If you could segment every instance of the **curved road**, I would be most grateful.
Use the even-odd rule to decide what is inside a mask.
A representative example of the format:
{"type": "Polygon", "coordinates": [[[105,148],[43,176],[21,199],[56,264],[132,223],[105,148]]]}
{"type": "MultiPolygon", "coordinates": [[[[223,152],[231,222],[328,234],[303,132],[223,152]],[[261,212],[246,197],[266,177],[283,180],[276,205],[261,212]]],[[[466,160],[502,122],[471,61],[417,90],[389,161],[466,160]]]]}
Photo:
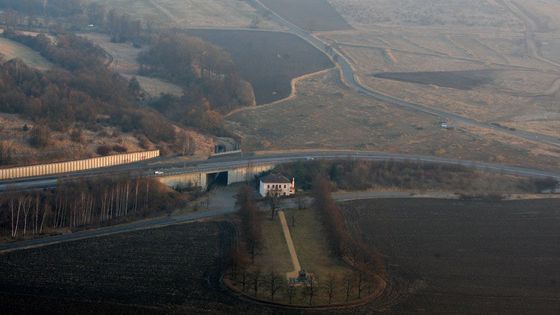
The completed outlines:
{"type": "Polygon", "coordinates": [[[427,107],[418,103],[414,103],[376,91],[365,86],[355,77],[354,71],[350,63],[344,55],[335,49],[328,49],[328,44],[311,33],[295,25],[270,9],[258,0],[249,1],[264,10],[270,12],[270,16],[273,20],[289,29],[290,32],[298,36],[327,55],[331,57],[332,61],[337,64],[340,70],[342,81],[349,87],[362,94],[411,112],[421,113],[436,116],[442,119],[453,120],[468,125],[489,129],[527,140],[538,142],[560,147],[560,135],[557,137],[520,130],[513,130],[494,124],[479,121],[453,113],[427,107]]]}
{"type": "MultiPolygon", "coordinates": [[[[154,176],[154,170],[164,171],[164,175],[199,172],[216,172],[251,165],[268,164],[272,163],[277,164],[301,161],[345,159],[381,161],[410,161],[463,166],[485,171],[518,175],[540,177],[550,177],[560,180],[560,173],[542,170],[517,167],[507,165],[458,160],[428,156],[421,156],[398,154],[350,151],[308,151],[300,152],[273,154],[258,156],[254,155],[235,157],[225,157],[201,161],[195,161],[186,163],[168,162],[163,159],[156,160],[157,165],[146,162],[98,170],[62,175],[66,178],[75,179],[103,174],[127,174],[134,176],[154,176]]],[[[0,253],[16,250],[36,247],[89,238],[185,223],[207,218],[215,217],[229,214],[235,211],[232,207],[224,207],[217,210],[196,212],[184,215],[163,217],[122,225],[105,227],[93,230],[89,230],[63,235],[59,235],[37,239],[4,244],[0,244],[0,253]]],[[[0,183],[0,190],[10,187],[18,187],[23,189],[51,187],[56,186],[57,178],[51,177],[49,178],[33,178],[10,182],[0,183]]],[[[359,193],[349,194],[342,194],[334,199],[345,201],[365,198],[359,193]]],[[[382,193],[378,197],[392,197],[382,193]]],[[[368,198],[373,197],[368,192],[368,198]]]]}
{"type": "Polygon", "coordinates": [[[155,171],[163,172],[162,176],[204,172],[208,173],[225,171],[250,165],[255,166],[266,164],[279,164],[302,161],[346,159],[380,161],[408,161],[462,166],[483,171],[533,177],[549,177],[560,180],[560,172],[528,168],[509,165],[455,159],[431,156],[390,153],[355,151],[339,151],[318,150],[314,151],[295,151],[283,153],[269,153],[258,155],[254,154],[215,158],[204,160],[185,162],[177,162],[163,157],[155,160],[88,171],[71,173],[45,177],[26,178],[8,181],[0,181],[0,191],[34,189],[55,187],[59,179],[75,179],[103,175],[151,176],[153,176],[155,171]]]}

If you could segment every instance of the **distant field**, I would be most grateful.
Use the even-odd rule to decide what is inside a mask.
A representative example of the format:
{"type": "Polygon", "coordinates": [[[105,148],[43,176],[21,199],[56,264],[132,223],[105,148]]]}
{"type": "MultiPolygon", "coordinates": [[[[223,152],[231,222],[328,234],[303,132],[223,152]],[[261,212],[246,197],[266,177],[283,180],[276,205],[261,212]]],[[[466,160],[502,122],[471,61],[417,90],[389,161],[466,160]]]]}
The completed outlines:
{"type": "MultiPolygon", "coordinates": [[[[541,146],[513,139],[503,139],[477,130],[473,132],[451,122],[457,129],[447,130],[441,128],[437,117],[408,112],[369,98],[342,86],[338,80],[338,71],[332,70],[327,73],[318,74],[301,81],[297,85],[297,97],[279,102],[273,105],[265,105],[237,112],[227,117],[227,128],[240,136],[245,150],[279,150],[327,148],[334,149],[350,149],[435,155],[470,160],[490,161],[557,169],[560,165],[560,151],[543,150],[541,146]]],[[[386,80],[381,81],[418,86],[422,85],[386,80]]],[[[464,92],[460,90],[445,89],[447,90],[464,92]]],[[[434,102],[440,99],[434,97],[434,102]]]]}
{"type": "Polygon", "coordinates": [[[128,78],[136,76],[142,88],[151,96],[156,97],[162,93],[166,93],[179,96],[183,93],[182,88],[176,85],[158,78],[154,78],[136,75],[139,68],[137,58],[142,49],[133,47],[133,45],[129,43],[115,43],[111,42],[109,36],[95,33],[83,33],[85,34],[80,34],[101,47],[109,54],[112,62],[109,66],[110,69],[115,71],[128,78]]]}
{"type": "Polygon", "coordinates": [[[436,85],[442,87],[446,87],[464,90],[470,90],[479,86],[480,86],[494,82],[492,76],[495,70],[474,70],[470,71],[458,71],[436,72],[393,72],[377,73],[372,76],[379,78],[429,85],[436,85]]]}
{"type": "Polygon", "coordinates": [[[215,30],[204,30],[188,30],[189,34],[199,37],[223,48],[230,53],[242,78],[252,84],[255,93],[257,104],[266,104],[289,96],[291,92],[291,80],[302,75],[319,71],[333,66],[329,59],[322,53],[295,35],[278,32],[215,30]]]}
{"type": "Polygon", "coordinates": [[[0,53],[6,61],[12,59],[19,58],[29,66],[35,68],[39,70],[46,70],[51,69],[52,65],[49,61],[44,58],[37,52],[26,46],[5,38],[0,37],[0,53]]]}
{"type": "Polygon", "coordinates": [[[323,31],[344,30],[352,28],[330,4],[327,0],[261,0],[262,3],[281,16],[300,27],[312,31],[323,31]]]}
{"type": "Polygon", "coordinates": [[[166,27],[171,26],[175,27],[200,26],[256,27],[271,28],[276,26],[264,19],[257,18],[256,10],[244,1],[238,0],[94,0],[107,6],[117,8],[119,12],[125,13],[153,24],[153,25],[166,27]]]}
{"type": "Polygon", "coordinates": [[[360,237],[386,255],[386,260],[394,277],[400,282],[404,282],[400,303],[393,306],[393,312],[397,314],[420,312],[427,309],[432,314],[558,314],[560,310],[560,248],[557,243],[560,236],[560,199],[497,202],[445,200],[392,200],[356,201],[344,204],[346,217],[356,237],[360,237]]]}
{"type": "Polygon", "coordinates": [[[328,0],[353,26],[373,24],[436,26],[446,25],[472,27],[504,27],[521,26],[520,22],[508,13],[505,8],[496,1],[474,0],[466,2],[462,0],[432,1],[402,0],[328,0]]]}

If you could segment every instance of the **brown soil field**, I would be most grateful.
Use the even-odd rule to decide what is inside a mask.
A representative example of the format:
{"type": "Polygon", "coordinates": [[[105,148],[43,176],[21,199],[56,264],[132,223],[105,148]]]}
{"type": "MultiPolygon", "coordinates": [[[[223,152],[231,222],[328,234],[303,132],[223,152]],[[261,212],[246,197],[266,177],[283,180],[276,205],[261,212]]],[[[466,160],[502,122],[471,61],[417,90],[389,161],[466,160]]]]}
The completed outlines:
{"type": "Polygon", "coordinates": [[[291,80],[297,77],[329,68],[333,66],[331,62],[324,54],[295,35],[279,32],[246,31],[230,30],[201,30],[189,30],[188,33],[201,38],[225,49],[232,56],[241,77],[251,83],[255,93],[257,104],[264,104],[272,102],[288,97],[291,92],[291,80]]]}
{"type": "Polygon", "coordinates": [[[560,237],[560,199],[491,202],[485,201],[435,200],[388,200],[351,201],[344,204],[346,218],[356,237],[360,237],[384,254],[395,284],[401,287],[393,293],[396,297],[389,313],[400,314],[428,313],[433,314],[558,314],[560,310],[560,249],[557,244],[560,237]]]}
{"type": "MultiPolygon", "coordinates": [[[[225,222],[208,222],[181,225],[53,245],[41,248],[18,251],[0,255],[0,302],[3,314],[216,314],[220,315],[241,314],[257,315],[262,314],[301,314],[302,310],[284,310],[239,299],[221,285],[220,279],[223,269],[223,257],[229,250],[235,234],[232,224],[225,222]]],[[[329,314],[371,314],[378,306],[373,305],[354,309],[331,311],[321,310],[304,312],[312,315],[329,314]]]]}
{"type": "Polygon", "coordinates": [[[352,28],[332,6],[327,0],[307,0],[303,1],[299,0],[260,0],[264,5],[281,16],[299,27],[312,31],[323,31],[344,30],[352,28]]]}
{"type": "Polygon", "coordinates": [[[453,130],[440,129],[438,117],[409,113],[376,101],[343,87],[339,81],[335,69],[323,74],[316,75],[301,81],[297,85],[298,93],[297,97],[270,105],[266,105],[236,112],[227,118],[228,129],[241,136],[244,150],[278,150],[327,148],[332,149],[350,149],[435,155],[472,160],[491,161],[555,169],[560,166],[559,161],[560,151],[523,141],[503,137],[480,130],[468,129],[458,126],[453,130]]]}
{"type": "Polygon", "coordinates": [[[373,74],[374,77],[380,78],[415,83],[426,85],[434,85],[442,87],[446,87],[464,90],[471,90],[474,88],[491,83],[493,80],[492,76],[495,70],[473,70],[469,71],[425,72],[386,72],[373,74]]]}
{"type": "MultiPolygon", "coordinates": [[[[165,313],[184,304],[190,307],[206,309],[218,301],[219,291],[208,287],[207,283],[217,283],[213,277],[220,274],[220,260],[229,247],[233,234],[232,225],[225,223],[203,223],[182,225],[54,245],[37,249],[9,253],[0,256],[0,280],[2,284],[0,292],[4,312],[14,313],[38,311],[69,314],[89,307],[113,310],[121,308],[128,313],[139,309],[146,313],[157,311],[165,313]],[[25,305],[19,303],[31,298],[31,304],[25,305]],[[49,299],[60,303],[48,303],[49,299]],[[69,304],[71,308],[65,308],[63,304],[69,304]]],[[[226,297],[220,303],[232,303],[226,297]]]]}
{"type": "MultiPolygon", "coordinates": [[[[366,306],[350,309],[305,311],[310,314],[411,314],[422,312],[434,314],[525,314],[529,313],[556,314],[560,309],[558,232],[560,222],[559,199],[497,202],[446,200],[398,200],[393,199],[344,203],[344,212],[353,231],[384,253],[393,280],[391,286],[381,298],[366,306]]],[[[235,233],[229,222],[206,222],[180,225],[97,238],[8,253],[0,255],[0,302],[6,314],[35,314],[39,313],[80,314],[116,313],[123,314],[302,314],[302,310],[282,310],[238,299],[220,285],[223,257],[230,247],[235,233]]]]}

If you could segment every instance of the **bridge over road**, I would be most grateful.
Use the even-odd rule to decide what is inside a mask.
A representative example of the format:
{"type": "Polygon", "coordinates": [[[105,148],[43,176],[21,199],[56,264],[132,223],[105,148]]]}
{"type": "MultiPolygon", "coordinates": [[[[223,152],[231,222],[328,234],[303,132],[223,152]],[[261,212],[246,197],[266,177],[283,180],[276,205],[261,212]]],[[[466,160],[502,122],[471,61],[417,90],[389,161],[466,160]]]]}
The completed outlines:
{"type": "Polygon", "coordinates": [[[0,181],[0,191],[10,189],[21,189],[48,188],[56,186],[57,181],[60,176],[66,179],[77,179],[100,175],[143,176],[155,177],[170,186],[197,186],[205,189],[211,182],[220,178],[226,184],[246,181],[261,173],[271,169],[277,165],[299,161],[349,159],[356,160],[387,161],[408,161],[463,166],[483,171],[523,176],[544,178],[549,177],[560,180],[560,171],[536,169],[517,166],[444,158],[431,156],[400,154],[357,151],[305,151],[281,153],[264,153],[260,155],[240,155],[232,157],[223,157],[197,161],[185,162],[179,162],[169,159],[161,159],[156,162],[124,165],[100,170],[73,173],[56,176],[28,178],[17,181],[0,181]]]}

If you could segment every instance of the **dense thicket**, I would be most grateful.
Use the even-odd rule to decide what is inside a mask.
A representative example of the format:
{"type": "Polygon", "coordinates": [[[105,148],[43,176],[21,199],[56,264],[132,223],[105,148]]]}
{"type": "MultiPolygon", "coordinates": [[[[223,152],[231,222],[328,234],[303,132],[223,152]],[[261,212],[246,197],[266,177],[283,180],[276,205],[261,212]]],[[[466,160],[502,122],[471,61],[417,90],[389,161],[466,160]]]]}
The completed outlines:
{"type": "Polygon", "coordinates": [[[109,71],[103,64],[105,56],[103,51],[86,40],[71,34],[61,34],[56,37],[56,45],[44,35],[33,37],[8,33],[9,37],[32,47],[40,52],[43,56],[59,66],[45,73],[33,70],[20,61],[13,60],[0,65],[0,112],[19,114],[26,118],[47,124],[51,129],[63,131],[72,127],[78,122],[93,130],[102,124],[117,126],[123,131],[137,131],[144,134],[152,141],[175,141],[175,130],[159,113],[136,105],[136,98],[129,88],[129,82],[116,73],[109,71]]]}
{"type": "Polygon", "coordinates": [[[393,187],[401,189],[433,189],[467,191],[476,191],[488,193],[500,193],[502,189],[516,190],[530,192],[539,192],[554,188],[557,183],[554,179],[510,179],[506,182],[501,181],[504,177],[498,180],[489,180],[493,177],[462,166],[417,162],[411,161],[405,162],[393,161],[338,160],[340,161],[318,161],[300,162],[278,166],[276,171],[294,176],[298,187],[307,190],[311,188],[314,178],[319,174],[328,178],[337,188],[345,190],[362,190],[379,187],[393,187]]]}
{"type": "Polygon", "coordinates": [[[153,45],[139,56],[138,60],[141,65],[141,73],[146,75],[160,77],[175,83],[183,87],[187,95],[187,101],[207,102],[212,109],[223,113],[239,107],[254,105],[255,101],[251,85],[240,78],[231,57],[223,50],[198,38],[192,37],[178,33],[169,33],[160,36],[153,45]]]}
{"type": "Polygon", "coordinates": [[[117,222],[124,220],[128,217],[147,216],[153,213],[170,211],[185,204],[185,196],[170,190],[158,181],[150,178],[105,178],[86,179],[78,182],[60,182],[55,191],[17,192],[0,194],[0,233],[15,238],[28,235],[36,235],[65,228],[77,228],[117,222]]]}

